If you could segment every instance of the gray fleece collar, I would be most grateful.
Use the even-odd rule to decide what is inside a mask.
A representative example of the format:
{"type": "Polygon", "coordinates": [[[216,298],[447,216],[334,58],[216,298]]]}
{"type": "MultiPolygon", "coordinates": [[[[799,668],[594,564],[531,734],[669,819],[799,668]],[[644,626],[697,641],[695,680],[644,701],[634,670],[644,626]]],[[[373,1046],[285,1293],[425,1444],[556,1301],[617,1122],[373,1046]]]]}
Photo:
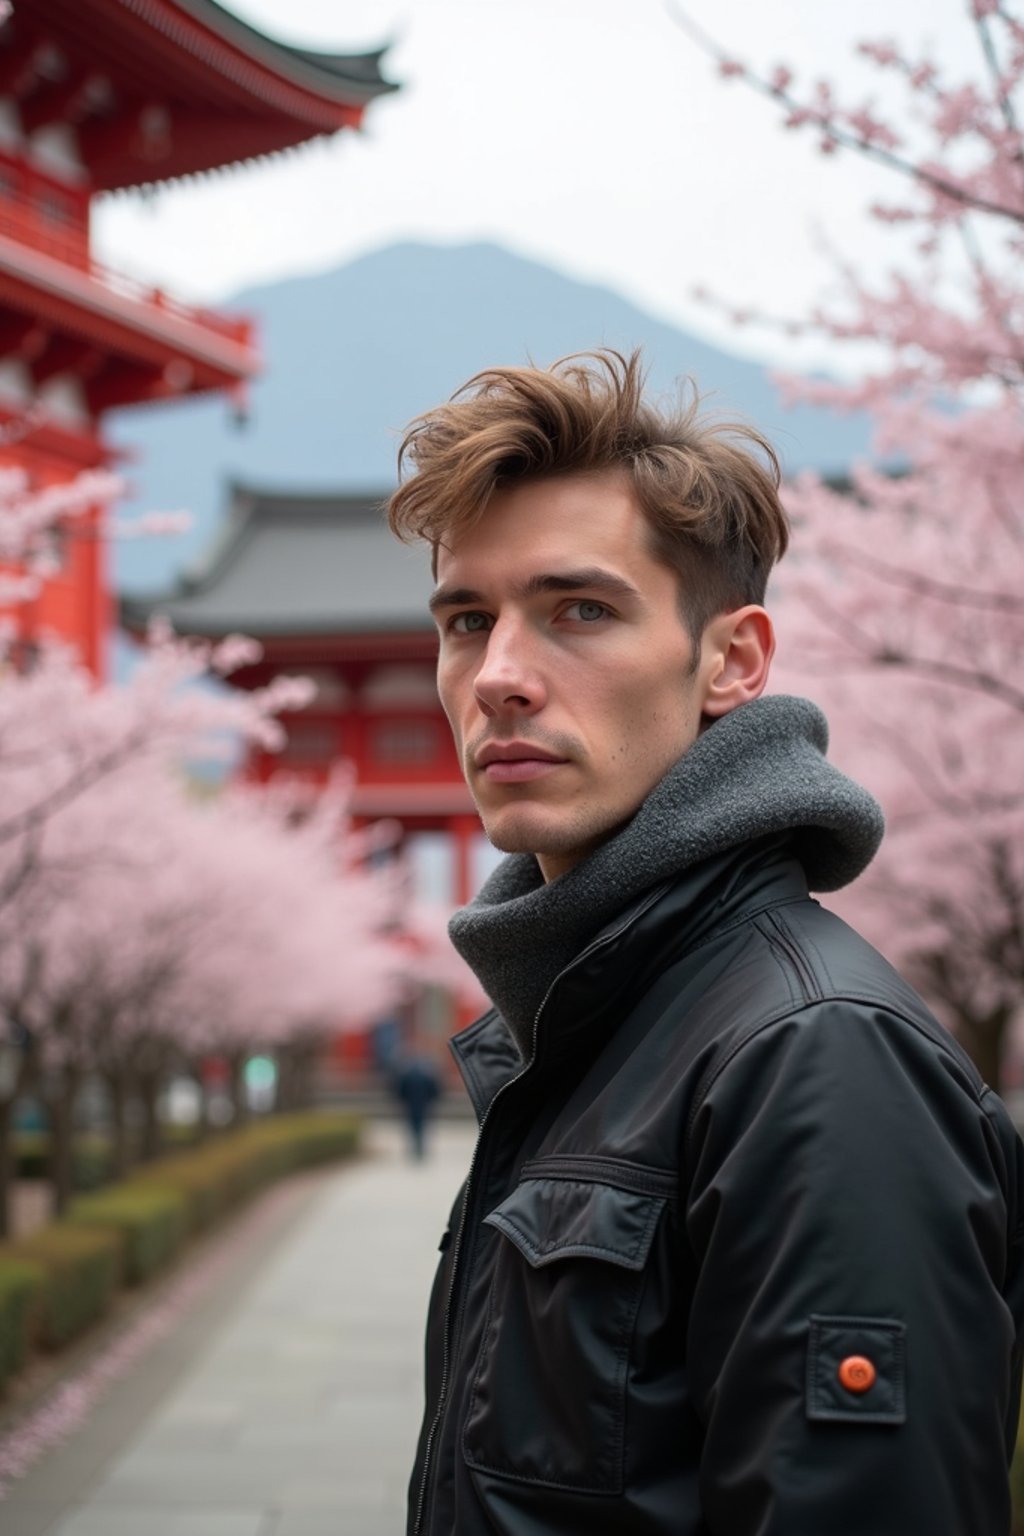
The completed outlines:
{"type": "Polygon", "coordinates": [[[831,891],[850,883],[871,861],[884,834],[881,808],[867,792],[827,762],[828,728],[822,712],[807,699],[774,695],[739,707],[711,725],[650,793],[630,822],[580,863],[546,886],[532,853],[505,857],[472,903],[454,914],[448,927],[453,944],[475,972],[524,1052],[537,1010],[552,980],[608,922],[646,891],[710,857],[776,833],[788,832],[812,890],[831,891]]]}

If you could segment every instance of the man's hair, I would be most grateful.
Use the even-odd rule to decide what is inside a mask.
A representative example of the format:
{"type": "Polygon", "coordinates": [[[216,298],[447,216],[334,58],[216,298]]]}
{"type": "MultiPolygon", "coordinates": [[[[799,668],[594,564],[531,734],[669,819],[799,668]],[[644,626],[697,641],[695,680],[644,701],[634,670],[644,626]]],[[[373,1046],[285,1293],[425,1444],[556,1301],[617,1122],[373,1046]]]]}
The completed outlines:
{"type": "Polygon", "coordinates": [[[771,445],[748,424],[701,416],[698,397],[665,413],[643,399],[644,374],[639,350],[627,358],[612,349],[566,357],[549,367],[493,368],[477,374],[447,402],[412,421],[398,453],[400,471],[411,463],[417,472],[392,495],[387,512],[391,528],[401,540],[426,539],[436,554],[481,519],[494,492],[531,479],[619,469],[626,472],[650,531],[652,556],[679,574],[682,616],[696,644],[712,616],[751,603],[763,603],[768,574],[788,545],[788,521],[779,498],[780,466],[771,445]]]}

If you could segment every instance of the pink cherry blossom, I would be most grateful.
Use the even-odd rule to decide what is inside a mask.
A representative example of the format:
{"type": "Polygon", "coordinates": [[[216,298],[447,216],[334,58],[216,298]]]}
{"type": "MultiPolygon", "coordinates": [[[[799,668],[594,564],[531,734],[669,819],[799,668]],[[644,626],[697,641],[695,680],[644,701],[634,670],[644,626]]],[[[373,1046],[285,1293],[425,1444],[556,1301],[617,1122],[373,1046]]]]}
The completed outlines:
{"type": "MultiPolygon", "coordinates": [[[[407,877],[398,854],[394,823],[353,832],[349,810],[354,774],[342,767],[317,797],[287,781],[200,788],[188,766],[251,741],[272,752],[286,741],[288,712],[307,706],[315,689],[306,678],[278,676],[265,689],[235,690],[213,682],[258,659],[260,644],[237,634],[216,643],[178,638],[165,623],[155,622],[140,664],[126,685],[99,685],[67,647],[45,640],[27,669],[13,650],[0,671],[0,1032],[21,1049],[17,1079],[0,1108],[0,1135],[9,1135],[11,1101],[30,1087],[47,1105],[56,1149],[57,1202],[67,1198],[69,1138],[76,1101],[87,1079],[105,1084],[121,1155],[127,1100],[137,1099],[155,1136],[157,1096],[172,1074],[193,1073],[211,1055],[227,1060],[235,1077],[253,1052],[271,1053],[281,1064],[313,1058],[339,1030],[365,1028],[427,982],[468,990],[440,922],[412,915],[407,877]]],[[[0,543],[12,564],[8,591],[29,580],[46,538],[83,507],[104,513],[114,482],[85,479],[45,496],[28,493],[22,476],[0,471],[0,543]]]]}
{"type": "MultiPolygon", "coordinates": [[[[998,1086],[1024,1014],[1024,507],[1024,27],[1008,6],[974,0],[965,23],[962,78],[950,77],[894,40],[863,43],[859,54],[903,84],[905,108],[897,121],[846,103],[842,86],[805,93],[747,64],[743,78],[786,114],[786,122],[867,156],[891,170],[896,198],[870,211],[884,226],[910,225],[918,238],[900,244],[892,272],[868,283],[850,259],[840,269],[846,300],[810,309],[810,325],[834,343],[870,341],[881,360],[854,383],[790,378],[780,381],[786,398],[871,413],[875,426],[870,455],[835,485],[807,473],[786,486],[786,501],[795,525],[793,549],[777,575],[773,595],[780,637],[774,685],[782,691],[810,692],[833,720],[833,757],[876,792],[887,811],[888,837],[870,872],[835,902],[912,978],[998,1086]]],[[[718,44],[689,26],[692,38],[717,57],[718,44]]]]}

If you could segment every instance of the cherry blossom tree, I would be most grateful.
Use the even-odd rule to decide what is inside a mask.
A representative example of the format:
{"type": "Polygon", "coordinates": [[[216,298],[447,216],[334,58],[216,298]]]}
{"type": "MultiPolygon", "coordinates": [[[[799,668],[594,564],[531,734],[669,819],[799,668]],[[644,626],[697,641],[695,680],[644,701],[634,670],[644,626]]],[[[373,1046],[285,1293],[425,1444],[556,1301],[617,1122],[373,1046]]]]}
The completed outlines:
{"type": "Polygon", "coordinates": [[[159,1151],[158,1097],[169,1079],[210,1054],[224,1055],[238,1072],[253,1051],[287,1054],[292,1045],[318,1046],[346,1020],[364,1020],[391,1006],[409,986],[408,964],[398,940],[402,893],[391,871],[360,867],[340,836],[338,796],[297,824],[282,815],[282,800],[245,789],[196,800],[170,765],[151,758],[130,758],[48,816],[31,876],[0,915],[0,1009],[29,1045],[25,1064],[48,1111],[58,1209],[71,1193],[72,1131],[76,1101],[87,1076],[107,1084],[118,1167],[128,1166],[125,1108],[132,1097],[143,1107],[143,1153],[159,1151]]]}
{"type": "Polygon", "coordinates": [[[99,685],[66,646],[44,636],[30,665],[16,664],[17,606],[32,599],[49,572],[54,537],[86,514],[110,527],[106,506],[119,487],[113,477],[92,475],[43,491],[32,490],[19,471],[0,469],[0,604],[12,617],[0,639],[0,1041],[17,1070],[0,1074],[0,1230],[6,1229],[13,1105],[29,1087],[47,1105],[57,1206],[71,1191],[72,1133],[76,1103],[87,1076],[104,1080],[111,1109],[116,1163],[127,1164],[126,1108],[131,1097],[144,1107],[144,1150],[155,1151],[159,1140],[158,1098],[170,1075],[214,1051],[229,1058],[237,1075],[254,1049],[309,1052],[345,1020],[372,1017],[409,984],[409,966],[393,935],[401,922],[402,890],[392,874],[362,867],[368,835],[352,836],[347,811],[350,783],[345,774],[313,804],[299,805],[295,789],[233,790],[199,799],[186,780],[185,763],[251,742],[273,752],[286,740],[280,715],[309,703],[313,687],[301,678],[280,678],[256,692],[197,686],[259,659],[258,643],[237,635],[215,644],[182,639],[154,624],[145,656],[127,685],[99,685]]]}
{"type": "Polygon", "coordinates": [[[851,259],[841,264],[845,300],[785,322],[788,330],[812,329],[837,344],[870,343],[874,360],[854,383],[782,380],[787,395],[844,410],[868,409],[875,424],[871,457],[838,486],[804,474],[786,489],[797,538],[776,585],[783,638],[780,684],[817,695],[833,719],[839,758],[880,793],[891,829],[880,860],[845,902],[965,1040],[989,1079],[998,1086],[1006,1041],[1024,1002],[1024,686],[1019,665],[1024,651],[1024,264],[1024,17],[1002,0],[969,0],[956,78],[934,58],[887,39],[862,43],[859,52],[901,106],[849,99],[829,80],[801,84],[783,62],[759,70],[698,28],[685,10],[674,7],[678,21],[730,79],[744,82],[773,100],[788,128],[813,134],[823,152],[865,155],[891,172],[892,198],[870,210],[894,235],[895,263],[887,278],[869,281],[851,259]]]}
{"type": "MultiPolygon", "coordinates": [[[[60,642],[42,635],[29,664],[17,650],[17,608],[35,597],[51,569],[55,541],[84,518],[105,536],[117,531],[108,508],[120,485],[112,476],[91,474],[65,485],[34,491],[20,471],[0,469],[0,607],[9,617],[0,634],[0,1056],[17,1070],[0,1074],[0,1235],[6,1230],[13,1106],[29,1089],[45,1103],[50,1132],[52,1181],[58,1210],[72,1193],[74,1114],[87,1079],[105,1085],[116,1171],[160,1149],[160,1096],[174,1074],[189,1073],[202,1082],[202,1063],[213,1054],[228,1062],[236,1117],[245,1114],[244,1065],[255,1051],[271,1053],[279,1064],[283,1097],[295,1104],[307,1092],[326,1041],[342,1027],[363,1027],[428,983],[465,991],[468,980],[439,919],[415,908],[401,860],[380,861],[400,829],[383,823],[355,832],[349,815],[353,774],[344,766],[318,791],[281,777],[260,788],[239,783],[201,797],[189,785],[186,763],[252,743],[273,752],[286,741],[281,716],[308,704],[314,689],[306,679],[281,677],[258,691],[198,686],[259,660],[259,643],[239,635],[214,643],[182,639],[160,623],[151,626],[145,655],[126,685],[100,685],[60,642]],[[141,1146],[127,1134],[131,1105],[141,1109],[141,1146]]],[[[176,518],[149,516],[130,531],[167,531],[176,518]]]]}

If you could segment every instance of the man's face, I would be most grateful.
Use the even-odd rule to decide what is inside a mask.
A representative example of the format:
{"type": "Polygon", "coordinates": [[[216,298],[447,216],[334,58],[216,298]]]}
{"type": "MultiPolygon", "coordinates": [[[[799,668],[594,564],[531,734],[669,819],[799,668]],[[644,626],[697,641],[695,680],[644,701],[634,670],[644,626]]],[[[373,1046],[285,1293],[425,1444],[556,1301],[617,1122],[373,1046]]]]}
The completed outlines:
{"type": "Polygon", "coordinates": [[[567,870],[622,825],[697,737],[710,668],[693,664],[693,646],[680,614],[679,578],[649,552],[647,527],[626,475],[612,471],[526,482],[496,494],[478,524],[437,555],[438,586],[431,603],[440,632],[438,684],[465,774],[489,838],[500,850],[535,852],[547,880],[567,870]]]}

